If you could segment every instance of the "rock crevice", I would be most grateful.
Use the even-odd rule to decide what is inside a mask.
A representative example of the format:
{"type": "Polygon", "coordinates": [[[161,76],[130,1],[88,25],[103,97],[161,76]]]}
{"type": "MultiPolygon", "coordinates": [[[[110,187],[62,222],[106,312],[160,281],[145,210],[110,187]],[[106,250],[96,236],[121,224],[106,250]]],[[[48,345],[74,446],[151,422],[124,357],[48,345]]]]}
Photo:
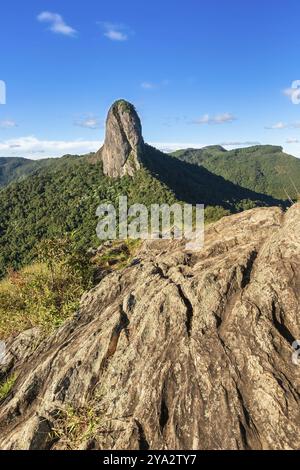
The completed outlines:
{"type": "Polygon", "coordinates": [[[25,354],[22,360],[20,337],[10,341],[6,361],[1,367],[18,374],[18,379],[10,394],[0,405],[0,449],[52,448],[57,449],[72,447],[71,436],[65,434],[52,443],[51,432],[58,427],[56,416],[58,410],[73,408],[88,426],[86,416],[92,416],[97,425],[92,438],[81,443],[82,448],[109,449],[299,449],[300,442],[300,368],[293,363],[291,342],[300,337],[300,296],[296,266],[300,266],[300,205],[296,204],[285,213],[278,208],[259,208],[225,218],[206,228],[205,247],[197,252],[186,253],[184,241],[145,241],[138,255],[140,262],[108,275],[89,293],[83,297],[79,315],[70,320],[33,352],[28,347],[29,332],[22,336],[25,354]],[[11,359],[18,350],[18,362],[11,359]]]}

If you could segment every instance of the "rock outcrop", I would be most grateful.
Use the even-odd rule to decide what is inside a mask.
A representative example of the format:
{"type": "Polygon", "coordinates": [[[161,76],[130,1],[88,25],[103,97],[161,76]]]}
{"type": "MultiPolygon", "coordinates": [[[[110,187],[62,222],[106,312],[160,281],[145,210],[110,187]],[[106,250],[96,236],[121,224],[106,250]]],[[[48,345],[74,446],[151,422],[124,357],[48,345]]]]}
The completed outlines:
{"type": "Polygon", "coordinates": [[[28,344],[25,356],[13,365],[18,378],[10,394],[0,405],[0,449],[51,449],[72,448],[106,449],[300,449],[300,367],[292,362],[293,342],[300,337],[300,205],[294,205],[286,214],[278,208],[259,208],[225,218],[207,228],[205,247],[198,252],[186,252],[182,241],[146,241],[131,266],[106,276],[98,286],[84,296],[78,314],[28,356],[28,344]],[[76,425],[80,431],[80,439],[76,442],[76,425]]]}
{"type": "Polygon", "coordinates": [[[104,174],[112,178],[116,178],[128,175],[132,176],[140,167],[144,144],[142,133],[142,128],[140,119],[133,105],[124,100],[119,100],[113,104],[109,111],[106,123],[106,133],[104,145],[97,153],[97,157],[102,158],[104,174]]]}

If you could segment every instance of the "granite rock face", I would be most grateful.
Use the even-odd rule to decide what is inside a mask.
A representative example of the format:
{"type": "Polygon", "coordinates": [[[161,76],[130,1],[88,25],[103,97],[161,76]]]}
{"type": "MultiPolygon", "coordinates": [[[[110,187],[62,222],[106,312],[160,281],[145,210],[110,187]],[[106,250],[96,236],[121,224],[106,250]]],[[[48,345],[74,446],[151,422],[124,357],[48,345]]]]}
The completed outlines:
{"type": "Polygon", "coordinates": [[[182,449],[300,449],[300,367],[292,362],[293,342],[300,337],[300,205],[294,205],[285,213],[278,208],[259,208],[225,218],[207,228],[205,247],[197,252],[186,252],[184,242],[158,240],[144,243],[137,258],[131,266],[107,276],[92,290],[83,297],[79,313],[29,355],[27,344],[23,362],[14,368],[18,378],[10,394],[0,405],[0,449],[9,449],[182,449]],[[80,425],[80,440],[76,440],[68,421],[71,407],[80,425]],[[93,420],[93,426],[88,428],[89,420],[93,420]]]}
{"type": "Polygon", "coordinates": [[[98,152],[97,156],[102,159],[104,175],[114,178],[118,178],[127,175],[132,176],[140,167],[144,144],[142,133],[142,128],[140,119],[133,105],[124,100],[119,100],[113,104],[109,111],[106,123],[106,133],[104,145],[98,152]]]}

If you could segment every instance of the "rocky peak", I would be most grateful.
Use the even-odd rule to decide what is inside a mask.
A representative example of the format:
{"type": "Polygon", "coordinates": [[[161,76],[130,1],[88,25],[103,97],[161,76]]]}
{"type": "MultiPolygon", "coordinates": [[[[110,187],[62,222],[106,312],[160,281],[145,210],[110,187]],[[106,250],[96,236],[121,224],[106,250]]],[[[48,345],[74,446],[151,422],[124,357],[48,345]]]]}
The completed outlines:
{"type": "Polygon", "coordinates": [[[103,166],[104,174],[110,177],[115,178],[122,177],[126,175],[132,176],[140,167],[141,163],[141,156],[143,151],[144,143],[142,135],[142,128],[140,119],[133,105],[124,100],[118,100],[112,106],[109,111],[106,123],[106,133],[104,145],[98,153],[103,162],[103,166]]]}

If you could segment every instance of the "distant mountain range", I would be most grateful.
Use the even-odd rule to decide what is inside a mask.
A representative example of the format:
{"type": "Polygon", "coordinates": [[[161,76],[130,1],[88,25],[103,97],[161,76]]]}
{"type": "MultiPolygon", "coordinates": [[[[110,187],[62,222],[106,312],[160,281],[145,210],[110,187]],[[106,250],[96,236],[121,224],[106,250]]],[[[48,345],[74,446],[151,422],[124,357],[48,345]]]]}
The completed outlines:
{"type": "MultiPolygon", "coordinates": [[[[300,159],[283,152],[282,147],[269,145],[260,145],[227,151],[222,146],[209,146],[198,149],[190,148],[176,151],[169,154],[177,159],[190,164],[199,166],[213,174],[222,177],[227,181],[246,189],[282,200],[297,199],[300,189],[300,159]]],[[[61,159],[54,159],[34,160],[10,157],[6,158],[0,157],[0,188],[14,181],[19,181],[30,175],[35,174],[41,169],[62,164],[61,159]]],[[[203,192],[213,189],[204,182],[203,192]]],[[[166,164],[172,166],[171,162],[166,156],[166,164]]],[[[72,157],[69,155],[61,158],[66,159],[72,157]]],[[[182,199],[189,198],[189,195],[185,195],[182,199]]],[[[156,150],[156,155],[163,153],[156,150]]],[[[169,176],[167,171],[165,177],[169,176]]]]}
{"type": "Polygon", "coordinates": [[[119,195],[128,195],[129,204],[142,203],[148,206],[153,203],[168,203],[181,202],[206,204],[206,222],[218,220],[222,216],[258,206],[289,206],[291,200],[297,198],[300,184],[300,160],[283,153],[282,148],[273,146],[260,146],[228,151],[219,146],[181,150],[168,155],[144,143],[142,138],[140,121],[133,106],[121,99],[112,106],[107,123],[108,132],[105,145],[97,153],[80,156],[67,155],[61,158],[35,161],[21,158],[0,158],[0,235],[0,277],[4,275],[8,266],[18,269],[22,265],[31,263],[35,256],[36,245],[42,239],[60,237],[66,233],[73,233],[79,246],[88,248],[99,243],[95,234],[97,205],[102,201],[117,202],[119,195]]]}
{"type": "Polygon", "coordinates": [[[53,165],[58,160],[56,159],[30,160],[30,159],[15,157],[0,157],[0,187],[6,186],[8,184],[13,181],[21,180],[30,175],[33,174],[41,168],[47,167],[49,165],[53,165]]]}
{"type": "Polygon", "coordinates": [[[183,161],[201,166],[233,183],[256,192],[266,194],[282,200],[291,198],[295,200],[300,192],[300,159],[284,153],[282,147],[269,145],[263,145],[227,151],[221,146],[212,146],[199,149],[188,149],[175,151],[171,155],[183,161]]]}

